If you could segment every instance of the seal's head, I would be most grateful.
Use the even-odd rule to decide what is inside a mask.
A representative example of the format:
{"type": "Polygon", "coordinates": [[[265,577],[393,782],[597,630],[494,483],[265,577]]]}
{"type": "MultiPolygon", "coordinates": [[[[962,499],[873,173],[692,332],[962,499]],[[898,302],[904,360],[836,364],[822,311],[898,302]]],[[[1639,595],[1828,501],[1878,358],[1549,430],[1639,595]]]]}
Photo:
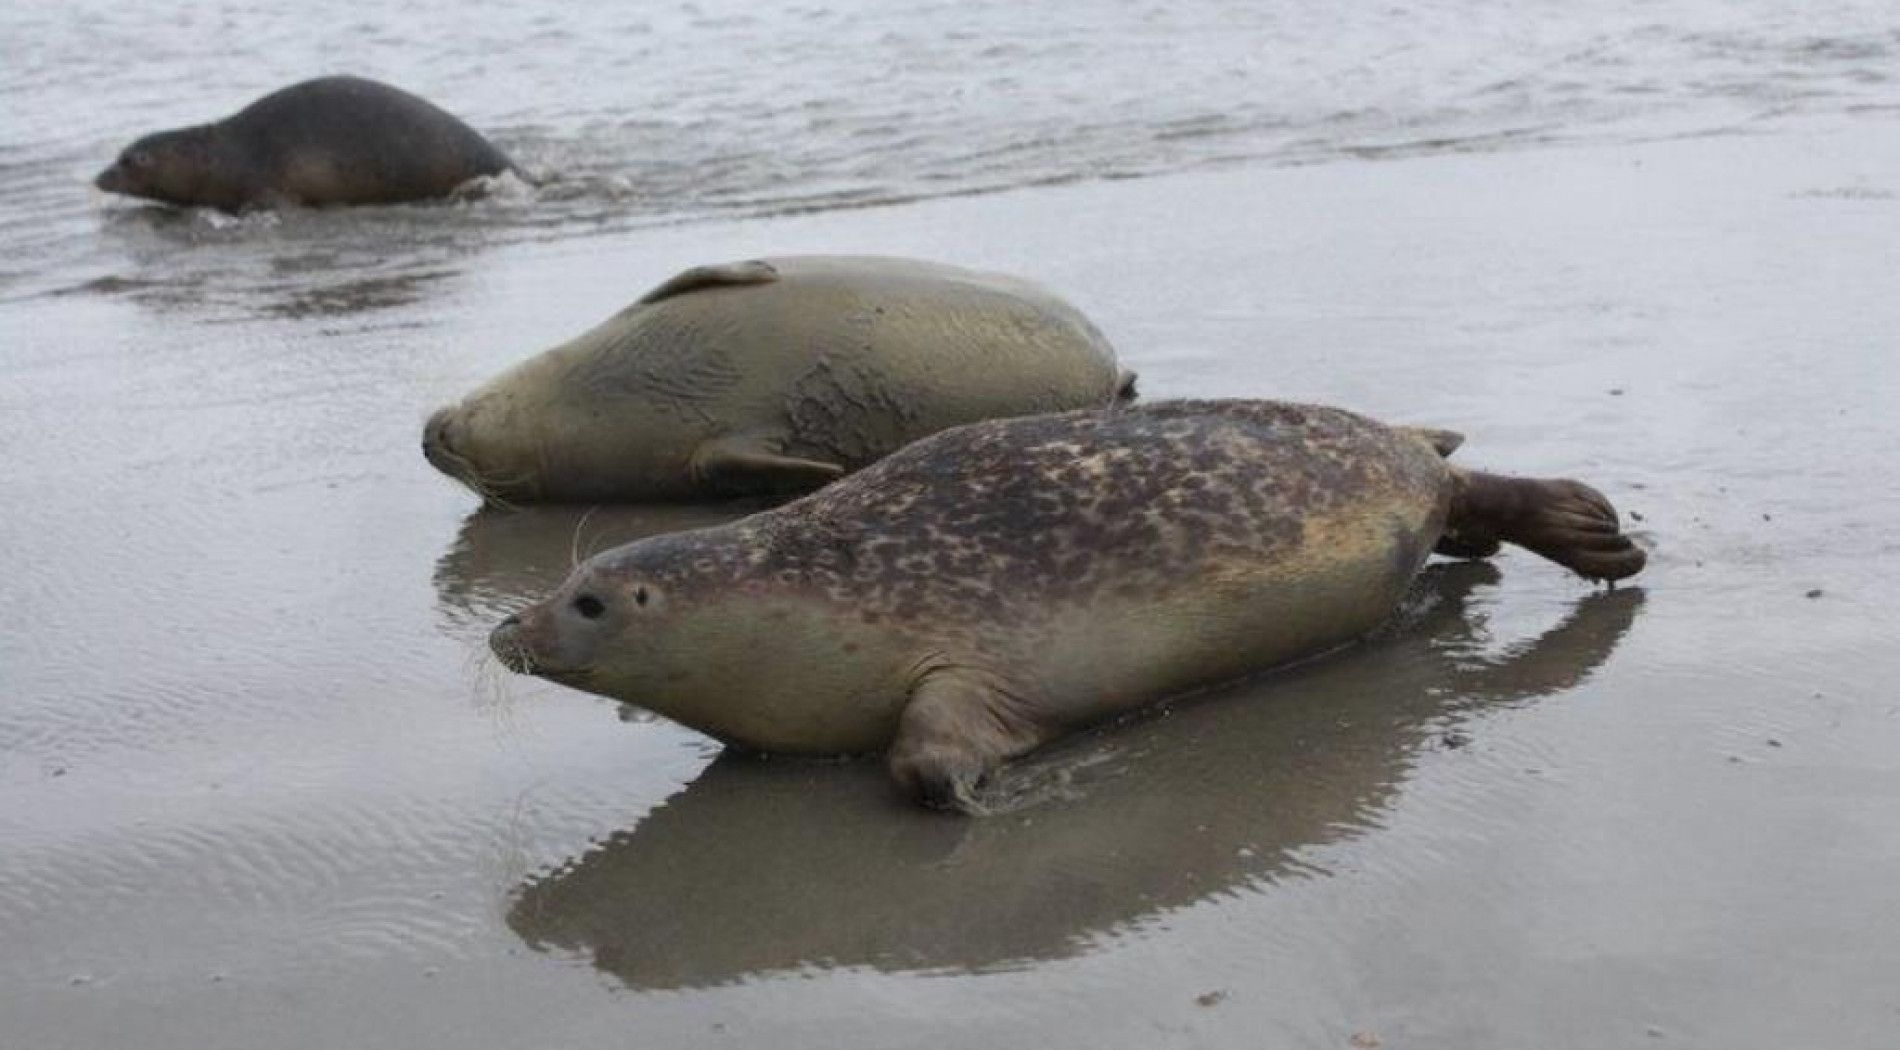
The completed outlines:
{"type": "Polygon", "coordinates": [[[490,649],[510,671],[537,675],[580,688],[600,691],[603,685],[619,683],[625,692],[639,693],[650,678],[666,678],[657,666],[664,661],[667,648],[662,642],[669,634],[667,588],[636,565],[610,565],[597,558],[580,565],[553,595],[503,620],[490,634],[490,649]]]}
{"type": "Polygon", "coordinates": [[[122,151],[116,161],[97,175],[93,183],[99,190],[154,200],[173,202],[204,201],[214,203],[229,195],[223,183],[230,181],[219,167],[225,160],[217,155],[213,131],[207,127],[158,132],[142,137],[122,151]]]}
{"type": "Polygon", "coordinates": [[[883,747],[894,727],[908,650],[901,640],[865,625],[821,596],[817,583],[774,549],[772,513],[768,512],[726,525],[646,538],[588,559],[549,597],[506,618],[490,634],[489,647],[507,668],[651,710],[720,739],[758,751],[831,755],[883,747]]]}
{"type": "Polygon", "coordinates": [[[508,669],[665,713],[690,724],[704,724],[689,713],[722,691],[719,680],[733,667],[747,664],[755,657],[749,619],[714,581],[726,577],[727,559],[718,556],[725,530],[716,528],[653,537],[605,552],[578,565],[554,593],[506,618],[490,632],[489,648],[508,669]]]}
{"type": "Polygon", "coordinates": [[[574,375],[570,355],[556,351],[527,360],[458,402],[437,410],[423,426],[422,453],[433,466],[487,499],[498,503],[615,500],[634,490],[653,500],[692,496],[690,468],[694,451],[703,435],[671,414],[643,402],[600,391],[598,383],[574,375]]]}
{"type": "Polygon", "coordinates": [[[540,499],[540,468],[534,442],[523,433],[502,404],[491,398],[473,397],[469,400],[434,411],[423,428],[422,451],[429,463],[483,497],[497,502],[540,499]]]}

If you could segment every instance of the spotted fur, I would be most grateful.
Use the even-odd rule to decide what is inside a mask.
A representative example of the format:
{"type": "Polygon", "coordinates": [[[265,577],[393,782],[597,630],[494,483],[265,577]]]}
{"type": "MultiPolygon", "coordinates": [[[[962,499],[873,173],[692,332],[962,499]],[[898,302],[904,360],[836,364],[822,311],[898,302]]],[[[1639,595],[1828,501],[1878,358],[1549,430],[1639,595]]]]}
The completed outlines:
{"type": "MultiPolygon", "coordinates": [[[[687,593],[737,589],[758,593],[792,588],[822,598],[870,622],[1022,626],[1055,604],[1166,593],[1219,567],[1258,566],[1301,555],[1314,521],[1395,502],[1423,509],[1443,505],[1448,472],[1440,456],[1420,438],[1343,410],[1285,403],[1183,401],[977,423],[935,435],[811,496],[723,528],[653,539],[603,559],[687,593]]],[[[1406,520],[1442,520],[1442,512],[1420,511],[1406,520]]],[[[1428,548],[1436,535],[1414,540],[1428,548]]]]}
{"type": "Polygon", "coordinates": [[[1081,724],[1344,644],[1378,627],[1449,525],[1462,546],[1481,552],[1511,541],[1595,577],[1617,579],[1641,569],[1643,553],[1618,531],[1613,507],[1578,481],[1508,478],[1449,467],[1455,434],[1390,427],[1336,408],[1270,402],[1190,401],[990,421],[944,431],[797,502],[717,528],[644,540],[591,559],[552,596],[497,628],[490,645],[511,666],[644,706],[754,751],[825,753],[886,749],[895,780],[928,803],[980,810],[972,791],[997,765],[1081,724]]]}

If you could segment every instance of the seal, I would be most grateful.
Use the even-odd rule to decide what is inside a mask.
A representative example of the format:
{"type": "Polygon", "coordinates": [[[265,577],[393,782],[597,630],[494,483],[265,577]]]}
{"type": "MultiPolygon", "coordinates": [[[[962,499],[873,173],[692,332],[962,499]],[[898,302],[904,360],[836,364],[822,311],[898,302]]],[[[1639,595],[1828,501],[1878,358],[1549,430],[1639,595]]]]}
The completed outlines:
{"type": "Polygon", "coordinates": [[[942,432],[809,497],[723,526],[639,540],[583,562],[550,597],[501,622],[489,645],[507,667],[647,708],[745,750],[798,754],[887,751],[891,775],[925,803],[980,812],[977,785],[1004,762],[1072,730],[1184,693],[1323,652],[1364,637],[1388,617],[1435,546],[1480,553],[1513,542],[1595,580],[1617,580],[1645,564],[1602,494],[1576,480],[1513,478],[1454,467],[1444,459],[1463,439],[1449,432],[1387,426],[1341,409],[1264,401],[1192,401],[984,422],[942,432]]]}
{"type": "Polygon", "coordinates": [[[598,327],[516,366],[427,420],[422,448],[430,463],[491,500],[508,503],[548,501],[685,500],[807,492],[936,431],[979,420],[1105,406],[1133,395],[1134,374],[1119,370],[1112,346],[1082,314],[1045,290],[1016,278],[916,260],[862,256],[803,256],[696,267],[673,277],[598,327]]]}
{"type": "Polygon", "coordinates": [[[528,945],[592,962],[603,974],[636,989],[711,987],[826,968],[892,972],[980,972],[1080,956],[1122,931],[1151,924],[1188,906],[1276,883],[1303,870],[1315,845],[1376,836],[1408,789],[1414,763],[1462,730],[1483,738],[1487,714],[1527,705],[1574,688],[1613,655],[1643,606],[1643,588],[1597,589],[1539,605],[1550,613],[1544,631],[1491,638],[1473,609],[1502,576],[1492,563],[1465,561],[1427,565],[1390,621],[1344,660],[1312,660],[1287,673],[1233,684],[1168,714],[1067,738],[1007,766],[983,792],[985,801],[1012,815],[1057,800],[1060,819],[994,820],[971,826],[903,812],[879,786],[873,765],[762,761],[727,750],[658,807],[633,806],[640,815],[518,883],[505,921],[528,945]],[[1076,858],[1114,858],[1088,867],[1086,894],[1076,892],[1076,858]]]}
{"type": "Polygon", "coordinates": [[[319,205],[393,203],[442,197],[473,178],[515,170],[508,157],[462,121],[421,98],[386,84],[354,76],[333,76],[306,81],[269,94],[222,121],[146,135],[129,146],[93,182],[101,190],[180,205],[205,206],[231,212],[283,204],[319,205]]]}

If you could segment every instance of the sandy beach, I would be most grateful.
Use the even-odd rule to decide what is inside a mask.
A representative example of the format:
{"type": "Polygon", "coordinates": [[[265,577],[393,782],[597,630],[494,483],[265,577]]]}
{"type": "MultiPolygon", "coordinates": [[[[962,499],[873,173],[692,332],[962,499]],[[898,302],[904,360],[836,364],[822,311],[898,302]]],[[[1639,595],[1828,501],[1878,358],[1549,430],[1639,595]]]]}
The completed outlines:
{"type": "Polygon", "coordinates": [[[106,222],[125,252],[122,278],[4,304],[7,382],[0,383],[0,546],[10,553],[0,642],[0,1043],[22,1047],[983,1046],[1882,1047],[1900,1028],[1900,485],[1900,111],[1870,109],[1659,141],[1223,169],[749,221],[654,227],[580,241],[521,241],[354,280],[301,281],[296,237],[260,249],[281,296],[162,295],[139,283],[172,252],[211,268],[221,245],[106,222]],[[1065,785],[1056,801],[992,821],[951,820],[907,808],[874,767],[738,761],[694,733],[495,668],[480,643],[492,620],[560,579],[574,554],[731,510],[485,512],[417,454],[425,413],[507,364],[588,327],[685,265],[790,251],[912,255],[1033,276],[1087,310],[1142,375],[1142,396],[1261,396],[1320,401],[1467,434],[1461,460],[1505,471],[1586,477],[1616,500],[1653,559],[1635,585],[1604,593],[1524,553],[1429,575],[1398,625],[1365,646],[1064,747],[1031,770],[1065,785]]]}

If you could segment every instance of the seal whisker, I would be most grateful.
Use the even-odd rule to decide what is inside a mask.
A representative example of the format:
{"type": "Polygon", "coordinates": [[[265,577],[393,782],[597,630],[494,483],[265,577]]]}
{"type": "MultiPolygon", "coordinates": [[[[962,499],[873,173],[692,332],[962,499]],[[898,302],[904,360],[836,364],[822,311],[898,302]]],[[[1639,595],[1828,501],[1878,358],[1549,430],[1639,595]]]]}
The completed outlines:
{"type": "Polygon", "coordinates": [[[468,472],[459,478],[486,503],[507,510],[519,509],[520,504],[503,495],[503,489],[529,481],[532,476],[526,472],[509,475],[483,475],[475,471],[471,465],[468,472]]]}
{"type": "Polygon", "coordinates": [[[484,501],[506,509],[514,509],[515,505],[502,496],[498,488],[527,480],[529,476],[525,471],[513,477],[486,475],[475,467],[467,458],[449,449],[437,446],[432,452],[442,472],[461,482],[484,501]]]}
{"type": "Polygon", "coordinates": [[[471,645],[465,659],[465,664],[473,689],[478,708],[491,712],[509,707],[513,702],[513,686],[505,666],[485,645],[471,645]]]}
{"type": "Polygon", "coordinates": [[[580,538],[583,530],[589,518],[599,509],[597,504],[588,508],[577,520],[570,543],[570,572],[580,564],[580,538]]]}

